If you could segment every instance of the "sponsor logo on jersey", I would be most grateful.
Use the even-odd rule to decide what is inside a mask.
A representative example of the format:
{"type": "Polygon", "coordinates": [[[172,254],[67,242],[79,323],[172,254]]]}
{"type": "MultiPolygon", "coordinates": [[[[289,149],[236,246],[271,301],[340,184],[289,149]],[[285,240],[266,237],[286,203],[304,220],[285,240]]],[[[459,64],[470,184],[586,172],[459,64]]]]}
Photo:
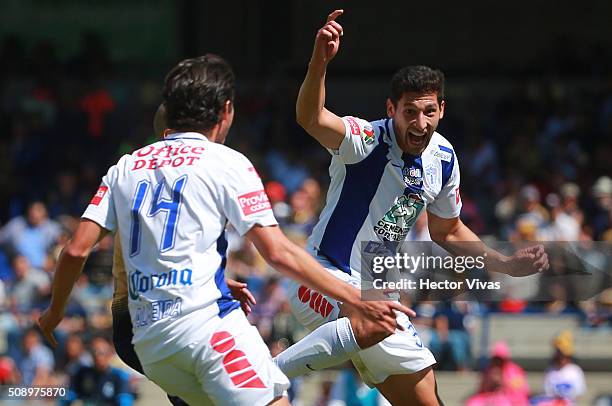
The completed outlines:
{"type": "Polygon", "coordinates": [[[434,188],[440,187],[439,186],[440,181],[439,177],[439,173],[438,164],[436,161],[435,163],[431,163],[425,168],[425,172],[424,177],[429,185],[434,188]]]}
{"type": "Polygon", "coordinates": [[[374,135],[375,133],[374,129],[369,125],[365,125],[363,131],[362,137],[367,145],[370,145],[374,143],[375,139],[374,135]]]}
{"type": "MultiPolygon", "coordinates": [[[[431,153],[436,157],[439,158],[444,161],[449,162],[451,162],[453,156],[452,153],[446,151],[439,149],[441,150],[435,150],[431,153]]],[[[440,146],[439,146],[440,148],[442,147],[440,146]]]]}
{"type": "Polygon", "coordinates": [[[260,378],[247,357],[245,353],[237,348],[236,341],[230,332],[224,331],[218,331],[213,334],[209,342],[215,352],[222,354],[222,364],[232,383],[235,387],[242,388],[266,388],[266,386],[260,378]]]}
{"type": "Polygon", "coordinates": [[[349,124],[350,130],[352,135],[361,135],[361,129],[359,125],[356,120],[352,117],[347,117],[347,121],[349,124]]]}
{"type": "Polygon", "coordinates": [[[404,182],[406,186],[422,187],[422,173],[421,169],[417,167],[412,166],[410,167],[404,167],[402,170],[404,182]]]}
{"type": "Polygon", "coordinates": [[[455,190],[455,195],[456,205],[458,205],[459,204],[461,200],[460,193],[460,189],[458,186],[455,190]]]}
{"type": "Polygon", "coordinates": [[[138,270],[129,274],[128,285],[130,299],[137,300],[140,294],[143,294],[154,289],[169,286],[188,286],[192,285],[192,269],[185,269],[179,270],[173,269],[168,272],[164,272],[160,274],[154,274],[147,276],[138,270]]]}
{"type": "Polygon", "coordinates": [[[300,301],[307,304],[311,309],[326,319],[330,315],[334,307],[321,293],[312,290],[303,285],[297,290],[297,295],[300,301]]]}
{"type": "Polygon", "coordinates": [[[398,197],[393,205],[382,218],[377,223],[374,227],[375,232],[383,241],[403,241],[418,217],[424,206],[424,201],[418,194],[412,193],[407,196],[405,195],[398,197]]]}
{"type": "Polygon", "coordinates": [[[95,205],[98,206],[106,194],[108,190],[108,186],[101,185],[93,197],[90,203],[91,205],[95,205]]]}
{"type": "Polygon", "coordinates": [[[247,216],[253,214],[266,210],[271,210],[271,205],[267,196],[264,190],[260,190],[258,191],[251,192],[238,196],[238,202],[242,210],[243,215],[247,216]]]}

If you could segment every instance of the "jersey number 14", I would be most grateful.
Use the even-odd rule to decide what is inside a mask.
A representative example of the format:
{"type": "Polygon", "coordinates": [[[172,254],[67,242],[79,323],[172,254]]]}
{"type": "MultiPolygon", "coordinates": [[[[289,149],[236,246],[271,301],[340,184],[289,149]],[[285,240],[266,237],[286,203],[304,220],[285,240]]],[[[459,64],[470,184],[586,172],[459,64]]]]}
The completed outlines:
{"type": "MultiPolygon", "coordinates": [[[[165,252],[173,248],[174,244],[179,213],[182,200],[182,192],[185,187],[187,179],[187,174],[175,180],[172,186],[170,200],[164,199],[162,194],[165,184],[164,180],[155,187],[150,207],[147,214],[148,217],[152,217],[162,212],[166,215],[162,235],[160,246],[160,252],[165,252]]],[[[151,184],[148,180],[142,180],[137,185],[136,190],[131,209],[130,255],[132,257],[140,253],[141,228],[141,210],[150,188],[151,184]]]]}

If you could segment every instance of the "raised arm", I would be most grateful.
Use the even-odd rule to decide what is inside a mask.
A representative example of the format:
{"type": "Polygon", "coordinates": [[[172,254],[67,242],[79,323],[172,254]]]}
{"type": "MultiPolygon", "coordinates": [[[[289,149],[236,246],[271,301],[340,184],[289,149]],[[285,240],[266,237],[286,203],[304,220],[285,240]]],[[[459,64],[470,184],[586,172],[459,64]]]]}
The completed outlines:
{"type": "Polygon", "coordinates": [[[345,127],[340,117],[325,108],[325,78],[327,65],[335,56],[338,51],[343,30],[341,26],[335,19],[342,14],[344,10],[335,10],[328,16],[326,24],[317,32],[313,51],[306,76],[300,88],[296,105],[296,117],[298,124],[304,128],[307,132],[326,148],[338,149],[345,135],[345,127]]]}

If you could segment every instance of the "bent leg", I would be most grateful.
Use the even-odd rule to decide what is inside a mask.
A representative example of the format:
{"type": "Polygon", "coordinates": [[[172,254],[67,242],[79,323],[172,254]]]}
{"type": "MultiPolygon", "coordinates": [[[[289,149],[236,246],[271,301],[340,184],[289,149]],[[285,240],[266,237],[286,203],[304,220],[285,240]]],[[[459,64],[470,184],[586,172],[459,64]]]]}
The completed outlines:
{"type": "Polygon", "coordinates": [[[280,397],[273,400],[267,405],[271,406],[290,406],[290,403],[287,397],[285,396],[281,397],[280,397]]]}
{"type": "Polygon", "coordinates": [[[351,356],[360,350],[354,338],[349,319],[343,318],[325,323],[295,344],[280,353],[274,360],[277,366],[290,378],[302,375],[312,371],[324,369],[341,364],[349,360],[351,356]]]}
{"type": "Polygon", "coordinates": [[[390,403],[394,406],[440,406],[442,403],[437,395],[435,378],[432,366],[420,371],[412,374],[392,375],[381,383],[376,385],[377,388],[390,403]]]}

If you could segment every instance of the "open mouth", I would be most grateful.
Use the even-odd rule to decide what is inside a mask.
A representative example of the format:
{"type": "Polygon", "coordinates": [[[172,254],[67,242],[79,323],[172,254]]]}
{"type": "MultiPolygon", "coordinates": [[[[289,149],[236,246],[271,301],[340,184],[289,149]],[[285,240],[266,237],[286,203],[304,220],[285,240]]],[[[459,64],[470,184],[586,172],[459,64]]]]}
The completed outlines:
{"type": "Polygon", "coordinates": [[[408,132],[408,138],[410,145],[416,148],[421,148],[425,146],[426,137],[426,133],[420,134],[419,134],[412,132],[408,132]]]}

